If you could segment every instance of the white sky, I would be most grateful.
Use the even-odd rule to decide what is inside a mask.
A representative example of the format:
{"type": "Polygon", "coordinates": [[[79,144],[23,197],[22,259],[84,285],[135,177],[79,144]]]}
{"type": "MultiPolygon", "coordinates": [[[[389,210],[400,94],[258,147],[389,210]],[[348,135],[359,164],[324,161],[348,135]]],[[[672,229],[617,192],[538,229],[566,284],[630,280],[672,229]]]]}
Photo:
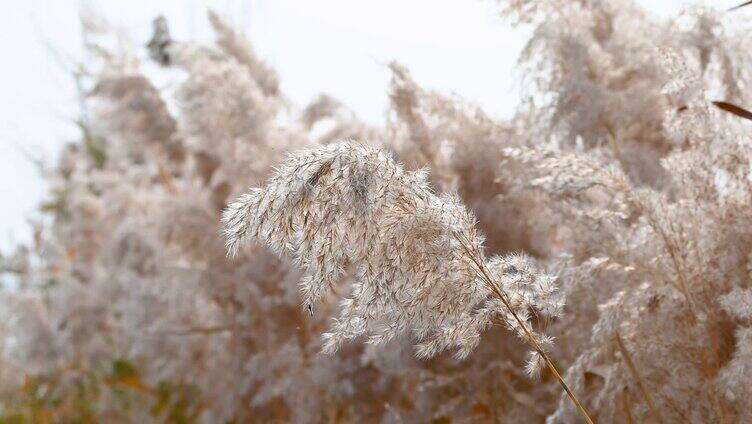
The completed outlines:
{"type": "MultiPolygon", "coordinates": [[[[204,16],[206,8],[211,7],[223,14],[248,35],[260,56],[266,59],[280,74],[283,92],[297,104],[303,105],[321,92],[329,93],[348,104],[362,119],[372,123],[381,122],[387,105],[386,88],[389,76],[384,64],[396,60],[407,66],[421,85],[447,93],[453,92],[481,105],[492,115],[510,116],[516,105],[514,63],[526,38],[524,31],[514,30],[498,16],[496,4],[488,0],[101,0],[88,2],[113,24],[131,34],[135,42],[142,44],[150,37],[152,19],[159,14],[167,15],[174,39],[210,40],[211,35],[204,16]]],[[[61,64],[81,57],[81,40],[78,20],[79,0],[2,0],[7,3],[0,17],[0,50],[5,58],[0,69],[0,235],[0,250],[7,252],[15,243],[29,241],[30,233],[26,218],[35,214],[39,203],[45,198],[46,185],[27,155],[42,157],[51,164],[60,146],[78,135],[70,120],[76,117],[76,98],[73,83],[61,64]]],[[[637,0],[664,17],[676,14],[688,2],[679,0],[637,0]]],[[[726,7],[738,2],[733,0],[711,2],[726,7]]]]}

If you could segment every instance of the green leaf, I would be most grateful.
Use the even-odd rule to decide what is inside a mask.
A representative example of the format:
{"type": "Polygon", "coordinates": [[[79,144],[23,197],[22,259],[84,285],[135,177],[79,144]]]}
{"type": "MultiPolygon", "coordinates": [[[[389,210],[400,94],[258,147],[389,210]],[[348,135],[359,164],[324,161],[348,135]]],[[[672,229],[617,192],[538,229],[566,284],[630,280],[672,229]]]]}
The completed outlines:
{"type": "Polygon", "coordinates": [[[112,369],[112,378],[119,380],[125,379],[138,376],[137,372],[135,368],[131,363],[124,359],[118,359],[113,362],[112,369]]]}
{"type": "Polygon", "coordinates": [[[76,123],[82,132],[83,143],[87,153],[92,159],[98,169],[102,169],[107,159],[106,154],[102,145],[102,142],[94,137],[89,130],[88,126],[82,121],[78,120],[76,123]]]}

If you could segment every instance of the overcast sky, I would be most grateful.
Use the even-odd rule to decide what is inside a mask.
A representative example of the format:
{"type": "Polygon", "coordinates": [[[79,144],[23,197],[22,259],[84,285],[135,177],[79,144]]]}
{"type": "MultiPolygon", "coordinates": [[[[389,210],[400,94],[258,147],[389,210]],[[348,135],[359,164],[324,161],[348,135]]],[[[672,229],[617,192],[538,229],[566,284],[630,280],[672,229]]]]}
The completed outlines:
{"type": "MultiPolygon", "coordinates": [[[[490,114],[509,117],[516,106],[514,63],[525,40],[525,31],[513,29],[497,15],[498,6],[485,0],[101,0],[88,2],[114,26],[130,33],[135,43],[143,44],[150,36],[152,19],[160,13],[168,17],[174,38],[208,41],[211,36],[205,17],[207,6],[217,10],[248,35],[257,50],[279,73],[284,93],[295,103],[304,104],[322,91],[345,101],[363,120],[374,123],[382,121],[387,104],[386,87],[389,76],[384,64],[396,60],[407,66],[421,85],[447,93],[454,92],[483,106],[490,114]]],[[[59,146],[78,135],[70,121],[77,116],[74,84],[64,69],[82,56],[78,14],[81,2],[77,0],[7,0],[0,18],[0,51],[4,57],[0,81],[0,250],[7,252],[15,243],[28,241],[30,232],[26,219],[35,213],[46,192],[44,182],[29,158],[41,158],[52,164],[59,146]]],[[[664,16],[675,15],[688,2],[676,0],[639,0],[641,4],[664,16]]],[[[711,2],[725,6],[735,4],[732,0],[711,2]]]]}

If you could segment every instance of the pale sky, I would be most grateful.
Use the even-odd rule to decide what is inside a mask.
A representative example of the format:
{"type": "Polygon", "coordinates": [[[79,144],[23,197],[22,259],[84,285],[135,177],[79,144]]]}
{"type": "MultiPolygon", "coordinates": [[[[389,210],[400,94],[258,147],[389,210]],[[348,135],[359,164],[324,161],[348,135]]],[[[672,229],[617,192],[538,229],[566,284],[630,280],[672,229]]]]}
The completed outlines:
{"type": "MultiPolygon", "coordinates": [[[[278,71],[283,92],[296,104],[303,105],[324,91],[343,101],[363,119],[371,123],[382,123],[387,104],[386,89],[389,77],[385,64],[394,59],[407,66],[421,85],[447,93],[455,93],[482,106],[491,114],[503,117],[511,115],[516,106],[514,63],[526,39],[525,31],[512,28],[497,15],[498,6],[489,0],[102,0],[88,2],[112,24],[130,34],[135,43],[142,44],[150,37],[152,18],[163,13],[169,20],[173,37],[182,40],[210,40],[211,34],[205,18],[205,10],[210,7],[221,13],[248,35],[258,54],[278,71]]],[[[4,57],[0,80],[0,249],[6,253],[16,243],[29,241],[30,233],[27,217],[34,216],[48,189],[29,157],[40,157],[52,165],[59,148],[78,134],[71,122],[76,116],[77,102],[73,82],[64,69],[82,57],[78,15],[80,0],[25,0],[6,5],[0,15],[0,49],[4,57]]],[[[676,15],[688,2],[677,0],[638,0],[641,4],[664,16],[676,15]]],[[[721,0],[711,4],[727,7],[739,2],[721,0]]]]}

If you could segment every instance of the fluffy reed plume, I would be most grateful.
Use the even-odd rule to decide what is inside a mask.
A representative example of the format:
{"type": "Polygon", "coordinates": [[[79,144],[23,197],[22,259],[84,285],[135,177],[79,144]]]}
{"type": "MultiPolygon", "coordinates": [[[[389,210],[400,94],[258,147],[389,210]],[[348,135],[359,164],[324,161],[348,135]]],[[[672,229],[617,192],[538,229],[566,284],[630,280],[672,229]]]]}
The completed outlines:
{"type": "MultiPolygon", "coordinates": [[[[222,217],[227,249],[234,255],[242,243],[248,239],[264,241],[276,251],[290,256],[307,274],[300,284],[304,305],[312,314],[314,304],[332,291],[344,274],[351,272],[353,279],[351,294],[343,303],[332,332],[324,334],[324,351],[334,352],[343,341],[368,333],[368,343],[383,343],[404,332],[411,332],[419,342],[417,353],[419,357],[430,357],[447,348],[457,348],[456,356],[464,359],[478,343],[479,333],[500,316],[520,337],[526,337],[532,314],[538,311],[543,317],[554,318],[561,314],[563,303],[555,295],[554,278],[537,273],[526,256],[514,255],[494,258],[482,266],[500,280],[512,310],[505,309],[483,278],[477,261],[482,261],[482,240],[473,227],[473,217],[455,196],[437,196],[429,189],[424,171],[406,172],[382,151],[365,145],[338,143],[294,155],[281,165],[266,187],[252,190],[229,205],[222,217]]],[[[535,334],[537,343],[547,347],[551,340],[535,334]]]]}

